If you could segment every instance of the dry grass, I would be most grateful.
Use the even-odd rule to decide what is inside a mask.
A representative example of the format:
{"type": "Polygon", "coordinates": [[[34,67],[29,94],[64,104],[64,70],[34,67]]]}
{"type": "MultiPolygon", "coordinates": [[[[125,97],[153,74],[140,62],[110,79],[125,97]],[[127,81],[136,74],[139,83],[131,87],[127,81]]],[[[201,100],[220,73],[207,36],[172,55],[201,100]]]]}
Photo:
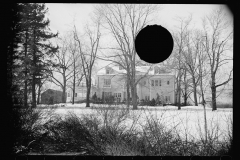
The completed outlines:
{"type": "MultiPolygon", "coordinates": [[[[46,135],[38,144],[32,146],[30,152],[51,153],[76,152],[82,155],[102,155],[125,156],[133,156],[137,155],[146,156],[191,156],[196,155],[200,156],[205,155],[221,155],[228,154],[231,147],[232,135],[231,128],[232,124],[229,124],[228,137],[226,137],[224,142],[218,141],[219,131],[219,125],[212,126],[213,129],[208,131],[208,138],[206,142],[204,133],[201,129],[201,124],[199,121],[199,134],[201,138],[199,141],[194,141],[194,137],[189,137],[189,129],[187,124],[182,132],[176,129],[179,124],[185,124],[185,122],[181,121],[177,124],[171,125],[171,128],[167,127],[163,117],[166,111],[162,111],[160,116],[146,109],[140,111],[146,118],[144,123],[139,121],[140,114],[134,114],[135,112],[123,107],[120,109],[110,106],[107,107],[92,108],[95,114],[84,114],[80,117],[74,113],[70,113],[65,117],[61,117],[52,113],[50,117],[47,121],[40,125],[42,130],[45,129],[46,135]],[[184,133],[187,138],[183,139],[181,138],[180,133],[184,133]]],[[[33,113],[29,118],[35,121],[29,126],[33,126],[41,116],[35,117],[33,113]]],[[[33,131],[41,135],[40,129],[33,131]]],[[[208,126],[213,125],[213,120],[210,120],[208,126]]],[[[36,139],[36,136],[31,139],[36,139]]]]}

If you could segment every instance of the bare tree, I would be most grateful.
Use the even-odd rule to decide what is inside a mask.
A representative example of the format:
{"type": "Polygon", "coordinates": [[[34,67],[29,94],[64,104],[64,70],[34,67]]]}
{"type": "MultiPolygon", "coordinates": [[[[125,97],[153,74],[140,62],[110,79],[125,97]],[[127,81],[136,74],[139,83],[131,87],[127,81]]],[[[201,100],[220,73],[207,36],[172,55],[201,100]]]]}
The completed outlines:
{"type": "Polygon", "coordinates": [[[59,51],[55,53],[54,54],[54,58],[55,58],[53,62],[49,61],[52,65],[51,64],[51,68],[49,68],[49,76],[51,77],[51,81],[62,89],[63,92],[62,97],[62,102],[65,103],[66,103],[66,89],[67,83],[73,75],[72,76],[73,70],[70,69],[70,68],[73,64],[73,62],[71,58],[70,57],[68,45],[67,37],[63,37],[58,39],[59,51]],[[59,74],[61,75],[62,81],[59,78],[59,74]]]}
{"type": "Polygon", "coordinates": [[[200,46],[199,35],[197,30],[193,30],[192,28],[191,32],[189,32],[187,37],[186,40],[186,48],[187,48],[185,52],[183,52],[184,62],[184,63],[186,67],[186,71],[190,74],[191,78],[191,82],[192,86],[189,84],[192,87],[193,91],[194,100],[195,106],[198,106],[197,95],[197,87],[199,84],[200,77],[198,73],[197,72],[199,71],[198,68],[199,67],[198,56],[197,56],[199,52],[200,46]]]}
{"type": "Polygon", "coordinates": [[[71,54],[71,60],[73,63],[72,67],[71,68],[72,71],[73,69],[72,78],[68,86],[72,89],[72,104],[74,104],[75,100],[75,90],[76,86],[79,86],[81,81],[82,81],[84,75],[82,71],[82,69],[80,55],[77,48],[77,44],[75,40],[73,39],[71,39],[73,36],[71,35],[69,36],[71,37],[69,43],[68,45],[70,54],[71,54]]]}
{"type": "Polygon", "coordinates": [[[90,107],[90,96],[92,81],[92,72],[96,58],[99,46],[99,41],[101,36],[100,29],[100,21],[98,21],[94,24],[96,24],[96,27],[94,31],[90,29],[89,25],[86,25],[86,33],[87,37],[89,40],[88,45],[84,44],[82,39],[81,41],[78,35],[76,27],[74,25],[74,32],[73,30],[74,36],[74,38],[78,45],[77,45],[80,55],[81,62],[82,66],[82,68],[86,82],[87,91],[86,100],[86,107],[90,107]]]}
{"type": "Polygon", "coordinates": [[[205,139],[206,144],[208,139],[207,137],[208,133],[207,126],[206,109],[206,105],[205,94],[208,84],[206,83],[204,86],[204,78],[206,79],[209,77],[205,77],[209,74],[209,69],[207,65],[207,56],[208,55],[204,54],[204,48],[202,43],[203,41],[202,36],[202,32],[197,30],[193,33],[195,34],[194,41],[195,50],[197,55],[198,67],[198,73],[199,83],[200,91],[200,95],[202,99],[201,105],[202,103],[204,110],[204,121],[205,139]]]}
{"type": "Polygon", "coordinates": [[[230,72],[226,80],[217,84],[216,83],[216,76],[219,71],[220,71],[220,67],[229,62],[232,58],[227,57],[226,53],[228,52],[226,51],[232,51],[232,41],[231,43],[233,32],[231,22],[227,16],[224,7],[219,7],[221,8],[215,10],[208,16],[207,16],[203,19],[204,39],[203,46],[204,44],[205,51],[208,57],[208,59],[210,70],[211,78],[210,85],[211,83],[212,105],[212,111],[217,110],[216,101],[216,92],[217,88],[228,83],[231,80],[232,70],[230,72]]]}
{"type": "MultiPolygon", "coordinates": [[[[96,7],[96,11],[97,15],[102,17],[104,21],[102,26],[109,30],[112,35],[117,43],[117,47],[111,48],[120,52],[114,52],[118,54],[112,57],[118,57],[122,60],[118,63],[125,62],[123,67],[127,73],[127,87],[129,86],[131,90],[132,95],[133,109],[137,109],[137,90],[136,86],[140,80],[136,78],[136,61],[137,57],[134,45],[134,41],[136,36],[138,32],[146,26],[150,21],[149,16],[158,9],[157,5],[130,4],[115,4],[109,5],[109,4],[100,5],[96,7]],[[107,27],[104,25],[107,24],[107,27]]],[[[127,93],[128,99],[129,97],[129,93],[127,93]]],[[[110,56],[111,59],[111,55],[110,56]]]]}
{"type": "Polygon", "coordinates": [[[182,73],[183,75],[182,70],[186,68],[185,67],[182,53],[186,50],[185,43],[186,45],[186,39],[189,33],[189,32],[188,28],[192,19],[192,16],[191,16],[186,19],[180,17],[176,19],[180,22],[180,27],[178,27],[179,30],[174,32],[173,36],[175,44],[176,44],[175,51],[175,68],[177,71],[177,76],[176,80],[177,86],[177,92],[176,90],[178,108],[180,111],[181,107],[181,89],[182,73]]]}
{"type": "Polygon", "coordinates": [[[187,105],[187,101],[192,92],[192,90],[190,90],[190,85],[191,87],[190,83],[192,82],[190,82],[191,80],[192,79],[188,78],[188,74],[186,65],[184,65],[183,72],[183,78],[182,82],[183,86],[182,93],[184,104],[185,107],[187,105]]]}

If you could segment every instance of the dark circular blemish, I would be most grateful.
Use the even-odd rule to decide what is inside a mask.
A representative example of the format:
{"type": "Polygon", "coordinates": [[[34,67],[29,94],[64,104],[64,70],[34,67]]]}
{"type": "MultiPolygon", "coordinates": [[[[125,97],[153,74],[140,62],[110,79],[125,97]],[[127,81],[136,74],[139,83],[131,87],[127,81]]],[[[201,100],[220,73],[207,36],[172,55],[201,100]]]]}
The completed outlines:
{"type": "Polygon", "coordinates": [[[162,62],[168,58],[171,54],[173,49],[174,42],[171,34],[167,29],[159,25],[152,25],[150,26],[148,25],[140,31],[137,35],[135,39],[135,49],[141,60],[142,60],[149,63],[153,63],[153,64],[162,62]]]}

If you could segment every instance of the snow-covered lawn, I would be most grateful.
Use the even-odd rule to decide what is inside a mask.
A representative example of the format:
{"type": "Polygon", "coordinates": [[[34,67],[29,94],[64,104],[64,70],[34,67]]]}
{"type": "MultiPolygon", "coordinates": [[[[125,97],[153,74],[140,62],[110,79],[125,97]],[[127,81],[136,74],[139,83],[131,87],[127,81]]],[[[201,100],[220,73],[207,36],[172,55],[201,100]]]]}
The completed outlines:
{"type": "MultiPolygon", "coordinates": [[[[183,107],[179,111],[176,106],[156,106],[152,107],[148,106],[138,106],[138,110],[129,110],[128,118],[124,121],[124,125],[131,127],[134,120],[137,120],[136,126],[139,130],[146,124],[148,119],[154,119],[168,128],[171,129],[175,128],[178,132],[182,138],[192,139],[196,140],[203,136],[204,136],[204,113],[203,106],[189,106],[183,107]]],[[[210,106],[206,106],[207,125],[210,135],[215,136],[220,140],[227,136],[228,133],[231,132],[232,116],[232,108],[219,108],[215,111],[211,110],[210,106]]],[[[86,108],[84,103],[80,104],[58,104],[58,107],[53,112],[60,115],[66,115],[71,112],[76,114],[77,116],[88,115],[100,115],[101,111],[105,109],[109,106],[100,104],[90,104],[91,108],[86,108]]],[[[112,105],[109,113],[113,113],[127,107],[124,105],[112,105]]],[[[47,106],[39,106],[39,108],[45,109],[47,106]]]]}

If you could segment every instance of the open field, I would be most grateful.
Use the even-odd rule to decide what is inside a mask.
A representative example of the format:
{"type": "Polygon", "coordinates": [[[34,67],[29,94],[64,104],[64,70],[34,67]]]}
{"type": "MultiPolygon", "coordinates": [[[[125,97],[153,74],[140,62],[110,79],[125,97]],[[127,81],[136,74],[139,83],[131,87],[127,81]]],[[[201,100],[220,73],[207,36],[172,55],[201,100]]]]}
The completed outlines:
{"type": "Polygon", "coordinates": [[[183,155],[187,156],[200,155],[206,156],[229,155],[230,153],[233,140],[232,133],[232,108],[220,108],[213,112],[209,106],[206,107],[207,133],[205,129],[203,106],[189,106],[183,107],[179,111],[176,106],[156,106],[152,107],[146,106],[143,107],[139,106],[137,110],[131,110],[132,107],[128,108],[124,105],[99,105],[91,104],[91,107],[86,108],[84,104],[59,104],[52,106],[39,106],[34,109],[27,109],[17,110],[22,117],[16,120],[16,124],[20,124],[15,128],[21,133],[18,137],[15,149],[15,153],[21,154],[25,153],[30,154],[59,154],[72,153],[80,155],[111,155],[115,156],[122,155],[126,156],[139,155],[147,156],[150,155],[158,155],[162,156],[171,155],[183,155]]]}

